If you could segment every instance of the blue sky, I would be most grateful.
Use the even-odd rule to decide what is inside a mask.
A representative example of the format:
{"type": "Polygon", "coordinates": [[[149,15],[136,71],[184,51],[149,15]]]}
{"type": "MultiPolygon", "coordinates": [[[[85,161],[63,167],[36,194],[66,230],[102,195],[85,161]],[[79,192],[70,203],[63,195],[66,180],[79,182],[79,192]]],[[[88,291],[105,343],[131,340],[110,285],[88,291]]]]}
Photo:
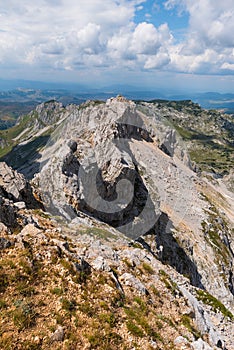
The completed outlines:
{"type": "Polygon", "coordinates": [[[152,90],[171,89],[181,91],[207,91],[234,92],[234,4],[233,0],[112,0],[38,0],[34,3],[30,0],[0,0],[0,79],[20,79],[59,82],[73,82],[98,87],[116,84],[126,84],[152,90]]]}
{"type": "Polygon", "coordinates": [[[173,33],[174,36],[180,40],[186,30],[188,26],[189,20],[189,15],[187,11],[181,11],[177,6],[170,9],[165,9],[165,1],[161,1],[149,0],[142,4],[136,12],[135,19],[136,23],[140,23],[145,21],[149,23],[153,23],[157,27],[162,24],[166,22],[173,33]]]}

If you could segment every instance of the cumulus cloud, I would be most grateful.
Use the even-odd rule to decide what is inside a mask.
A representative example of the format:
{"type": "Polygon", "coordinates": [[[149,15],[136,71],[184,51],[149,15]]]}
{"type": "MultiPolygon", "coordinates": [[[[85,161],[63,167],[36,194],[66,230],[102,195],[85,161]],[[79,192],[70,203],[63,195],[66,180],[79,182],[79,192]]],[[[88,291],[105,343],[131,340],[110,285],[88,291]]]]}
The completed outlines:
{"type": "Polygon", "coordinates": [[[164,3],[167,9],[177,8],[179,12],[186,11],[189,13],[189,27],[187,31],[187,35],[182,45],[176,45],[170,48],[171,54],[171,67],[176,68],[181,71],[199,73],[211,73],[222,74],[223,65],[231,71],[231,68],[234,63],[233,46],[234,48],[234,5],[232,0],[223,0],[219,2],[211,0],[169,0],[164,3]]]}
{"type": "Polygon", "coordinates": [[[124,61],[135,61],[135,64],[145,69],[161,67],[169,62],[169,58],[162,60],[162,57],[168,56],[167,53],[167,48],[173,39],[168,27],[166,24],[162,25],[157,28],[152,24],[144,22],[134,27],[130,26],[126,31],[126,27],[123,33],[122,28],[119,33],[110,38],[108,42],[109,55],[114,58],[124,61]],[[159,57],[161,57],[160,61],[161,63],[159,66],[159,57]]]}
{"type": "Polygon", "coordinates": [[[69,62],[69,66],[76,65],[76,61],[95,62],[94,56],[87,60],[87,55],[100,55],[101,51],[104,58],[95,60],[100,64],[101,61],[108,61],[107,52],[107,45],[109,40],[114,36],[123,28],[127,28],[132,23],[136,7],[145,2],[145,0],[132,0],[128,1],[122,0],[117,1],[113,0],[39,0],[35,2],[27,0],[18,1],[14,0],[9,0],[4,6],[0,4],[0,14],[1,18],[0,27],[0,58],[1,62],[7,61],[15,50],[18,54],[13,56],[17,62],[24,61],[32,64],[44,60],[49,66],[58,61],[50,56],[63,55],[63,59],[59,58],[60,62],[69,62]]]}
{"type": "Polygon", "coordinates": [[[143,22],[138,25],[135,29],[132,36],[132,50],[139,54],[147,54],[151,55],[156,53],[161,44],[158,31],[157,30],[153,24],[143,22]]]}
{"type": "MultiPolygon", "coordinates": [[[[167,23],[157,26],[153,22],[153,12],[146,22],[136,23],[136,15],[149,1],[143,0],[39,0],[35,2],[29,0],[9,0],[0,4],[0,58],[1,66],[5,67],[21,65],[29,65],[36,68],[40,67],[63,70],[78,70],[93,67],[128,68],[132,70],[149,70],[158,69],[189,73],[234,74],[234,58],[234,11],[233,0],[223,0],[219,2],[211,0],[164,0],[164,7],[169,11],[177,11],[181,15],[185,10],[189,15],[189,24],[185,37],[177,43],[167,23]]],[[[158,2],[154,1],[154,11],[159,11],[158,2]]]]}

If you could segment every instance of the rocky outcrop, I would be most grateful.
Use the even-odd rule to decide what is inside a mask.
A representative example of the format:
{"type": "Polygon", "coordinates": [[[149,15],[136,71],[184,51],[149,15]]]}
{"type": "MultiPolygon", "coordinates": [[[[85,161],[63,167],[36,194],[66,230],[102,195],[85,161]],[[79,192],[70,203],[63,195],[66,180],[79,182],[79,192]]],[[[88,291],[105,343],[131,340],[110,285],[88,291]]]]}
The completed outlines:
{"type": "Polygon", "coordinates": [[[35,110],[29,113],[29,122],[27,126],[30,128],[33,127],[34,132],[38,132],[41,129],[54,124],[61,118],[64,108],[62,104],[53,100],[47,102],[39,104],[35,109],[35,110]],[[31,118],[31,123],[30,121],[31,118]]]}
{"type": "Polygon", "coordinates": [[[30,185],[24,177],[24,176],[11,168],[4,162],[0,162],[0,221],[8,227],[15,229],[18,225],[17,214],[20,209],[31,209],[42,208],[42,204],[36,200],[33,194],[32,189],[30,185]]]}
{"type": "Polygon", "coordinates": [[[17,172],[10,167],[4,162],[0,162],[0,190],[4,196],[6,198],[14,202],[14,203],[19,202],[24,202],[28,208],[34,208],[39,206],[35,199],[32,192],[32,188],[26,180],[23,175],[17,172]]]}
{"type": "MultiPolygon", "coordinates": [[[[37,176],[37,181],[44,192],[49,206],[66,217],[74,217],[76,211],[83,211],[115,227],[119,227],[120,231],[125,233],[134,239],[144,231],[146,232],[151,229],[159,214],[159,208],[158,203],[152,201],[151,196],[142,179],[133,155],[129,147],[129,143],[132,139],[152,141],[149,133],[144,125],[144,121],[141,114],[137,111],[134,103],[112,99],[103,104],[97,106],[87,104],[78,110],[74,110],[66,121],[65,126],[55,132],[55,137],[60,131],[59,145],[57,145],[56,153],[52,154],[48,162],[37,176]]],[[[52,152],[56,148],[56,144],[51,147],[52,152]]],[[[158,196],[155,189],[155,196],[158,196]]]]}

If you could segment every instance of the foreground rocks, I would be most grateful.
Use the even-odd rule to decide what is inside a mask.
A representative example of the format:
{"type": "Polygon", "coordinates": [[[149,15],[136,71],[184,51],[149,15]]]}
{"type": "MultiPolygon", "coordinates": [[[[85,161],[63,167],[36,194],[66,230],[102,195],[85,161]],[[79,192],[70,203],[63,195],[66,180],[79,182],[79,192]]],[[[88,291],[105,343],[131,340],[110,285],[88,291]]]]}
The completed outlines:
{"type": "Polygon", "coordinates": [[[37,209],[42,208],[42,204],[34,197],[32,189],[30,185],[22,174],[20,174],[16,171],[15,171],[4,162],[0,162],[0,220],[2,224],[6,225],[9,229],[13,230],[20,226],[23,221],[28,220],[22,214],[21,218],[18,212],[22,209],[37,209]]]}
{"type": "Polygon", "coordinates": [[[93,349],[93,347],[119,349],[131,348],[137,343],[140,349],[169,349],[173,346],[177,349],[232,349],[233,335],[231,331],[233,315],[224,315],[221,311],[201,302],[197,298],[197,289],[191,286],[188,279],[180,275],[168,266],[164,265],[138,243],[130,244],[129,240],[111,228],[103,228],[94,220],[92,226],[74,225],[58,227],[56,223],[37,212],[33,220],[40,222],[40,229],[29,223],[18,233],[10,236],[11,246],[6,239],[1,239],[5,249],[0,249],[1,261],[0,265],[1,291],[1,335],[0,340],[1,348],[5,349],[14,343],[15,349],[27,349],[27,346],[35,346],[39,349],[64,349],[68,347],[93,349]]]}

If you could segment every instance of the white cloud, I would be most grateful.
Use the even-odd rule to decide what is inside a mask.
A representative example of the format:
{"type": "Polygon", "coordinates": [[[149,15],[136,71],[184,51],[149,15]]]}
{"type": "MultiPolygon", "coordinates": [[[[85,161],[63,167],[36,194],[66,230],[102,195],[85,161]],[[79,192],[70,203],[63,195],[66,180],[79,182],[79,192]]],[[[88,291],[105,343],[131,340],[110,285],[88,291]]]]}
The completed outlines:
{"type": "Polygon", "coordinates": [[[168,53],[166,52],[158,52],[156,55],[148,57],[145,63],[144,68],[147,69],[153,69],[157,68],[158,69],[168,65],[170,61],[170,57],[168,53]]]}
{"type": "Polygon", "coordinates": [[[233,57],[232,52],[234,45],[234,5],[233,0],[224,0],[220,1],[208,0],[169,0],[164,4],[167,9],[177,8],[179,12],[186,11],[189,13],[189,27],[187,31],[186,39],[179,45],[170,48],[171,54],[171,69],[177,69],[180,71],[206,74],[222,74],[223,65],[233,57]]]}
{"type": "MultiPolygon", "coordinates": [[[[153,17],[148,17],[147,22],[136,23],[134,16],[146,6],[147,0],[38,0],[34,3],[30,0],[10,0],[6,2],[0,1],[0,61],[2,67],[7,67],[27,64],[36,68],[67,70],[89,69],[93,67],[128,68],[135,71],[157,69],[192,73],[233,74],[234,56],[233,52],[234,42],[234,9],[233,0],[224,0],[220,2],[212,0],[168,0],[164,2],[165,8],[170,11],[176,8],[179,12],[186,11],[189,15],[189,26],[185,37],[180,44],[176,44],[171,31],[166,23],[157,27],[152,21],[154,17],[147,6],[147,12],[153,17]]],[[[155,1],[153,7],[158,8],[159,1],[155,1]]]]}
{"type": "Polygon", "coordinates": [[[226,62],[222,64],[221,69],[229,70],[234,71],[234,63],[230,63],[226,62]]]}
{"type": "Polygon", "coordinates": [[[138,54],[155,54],[160,46],[161,45],[159,35],[157,30],[154,25],[149,23],[143,22],[138,25],[133,32],[132,41],[131,46],[132,44],[132,50],[136,52],[138,54]]]}
{"type": "Polygon", "coordinates": [[[158,68],[168,64],[170,60],[167,52],[167,48],[171,43],[173,39],[168,27],[166,24],[162,25],[157,28],[152,24],[144,22],[135,26],[129,26],[128,29],[122,30],[110,39],[108,43],[109,54],[111,57],[119,60],[119,62],[125,60],[133,67],[133,60],[136,66],[146,69],[158,68]]]}

